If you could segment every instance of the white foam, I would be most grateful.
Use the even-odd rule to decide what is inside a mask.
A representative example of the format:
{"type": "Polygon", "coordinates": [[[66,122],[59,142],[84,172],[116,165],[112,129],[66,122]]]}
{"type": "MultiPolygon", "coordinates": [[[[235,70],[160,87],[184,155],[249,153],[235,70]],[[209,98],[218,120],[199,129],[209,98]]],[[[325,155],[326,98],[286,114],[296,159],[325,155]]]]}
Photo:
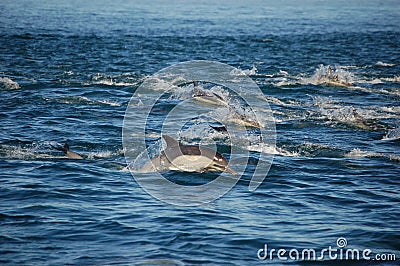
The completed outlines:
{"type": "Polygon", "coordinates": [[[50,151],[48,148],[48,144],[44,143],[40,144],[35,143],[30,145],[24,146],[1,145],[0,146],[0,153],[5,155],[1,155],[9,159],[29,160],[38,159],[61,158],[65,158],[62,156],[55,156],[49,155],[50,151]]]}
{"type": "MultiPolygon", "coordinates": [[[[83,83],[85,85],[96,85],[117,86],[134,86],[138,84],[141,80],[136,77],[132,77],[135,73],[127,73],[116,75],[109,75],[102,73],[98,73],[92,76],[91,77],[91,81],[83,83]]],[[[75,73],[71,72],[66,72],[67,75],[72,75],[75,73]]]]}
{"type": "Polygon", "coordinates": [[[387,63],[380,61],[379,61],[374,65],[379,66],[386,67],[390,67],[395,66],[395,64],[387,63]]]}
{"type": "Polygon", "coordinates": [[[117,82],[112,79],[108,80],[100,80],[96,82],[92,83],[95,84],[101,85],[114,86],[127,86],[136,85],[133,83],[121,82],[117,82]]]}
{"type": "MultiPolygon", "coordinates": [[[[273,84],[279,87],[297,85],[299,84],[304,85],[312,84],[313,85],[323,85],[342,86],[352,90],[358,90],[373,93],[378,93],[392,95],[400,95],[399,90],[391,91],[366,88],[356,86],[355,83],[360,84],[378,85],[387,82],[400,82],[400,75],[390,77],[363,79],[355,76],[353,73],[347,70],[362,68],[366,68],[367,67],[347,66],[337,66],[333,67],[329,65],[324,65],[320,64],[311,77],[306,77],[307,73],[301,73],[297,75],[290,75],[288,72],[280,70],[275,76],[273,84]]],[[[393,66],[395,65],[381,62],[377,65],[388,66],[393,66]]]]}
{"type": "MultiPolygon", "coordinates": [[[[230,75],[235,76],[240,76],[253,75],[257,75],[257,72],[258,70],[255,64],[254,64],[251,69],[248,69],[242,70],[238,68],[233,68],[235,69],[231,70],[230,75]]],[[[259,62],[258,64],[262,63],[263,62],[259,62]]]]}
{"type": "Polygon", "coordinates": [[[351,105],[346,105],[342,100],[331,97],[317,96],[311,96],[313,100],[313,104],[319,108],[318,111],[327,118],[331,120],[335,120],[347,122],[362,121],[366,121],[370,119],[374,120],[379,119],[385,119],[398,118],[400,113],[400,107],[394,106],[383,107],[373,106],[355,107],[351,105]]]}
{"type": "Polygon", "coordinates": [[[230,75],[235,76],[245,76],[246,74],[243,70],[236,68],[232,70],[231,69],[230,75]]]}
{"type": "Polygon", "coordinates": [[[362,149],[356,148],[347,153],[345,155],[346,158],[357,158],[374,157],[382,157],[382,155],[377,153],[365,151],[360,150],[362,149]]]}
{"type": "Polygon", "coordinates": [[[378,153],[374,152],[364,151],[358,148],[356,148],[345,154],[346,159],[347,158],[383,158],[388,159],[394,161],[400,162],[400,156],[391,154],[378,153]]]}
{"type": "Polygon", "coordinates": [[[66,104],[73,104],[82,103],[93,104],[93,101],[88,98],[84,96],[66,96],[68,97],[64,97],[57,99],[58,102],[66,104]]]}
{"type": "Polygon", "coordinates": [[[264,99],[269,102],[275,104],[285,106],[292,106],[292,104],[288,104],[275,97],[270,96],[266,96],[262,99],[264,99]]]}
{"type": "Polygon", "coordinates": [[[102,151],[90,152],[87,157],[87,158],[92,160],[93,159],[105,158],[109,158],[122,155],[123,154],[123,150],[114,151],[104,150],[106,151],[102,151]]]}
{"type": "Polygon", "coordinates": [[[308,84],[312,84],[316,85],[323,84],[330,84],[340,86],[351,86],[354,82],[354,76],[352,73],[345,70],[339,67],[337,67],[333,68],[333,67],[329,65],[325,66],[321,64],[316,70],[314,74],[314,75],[309,78],[302,79],[303,83],[308,84]]]}
{"type": "Polygon", "coordinates": [[[385,136],[382,140],[391,140],[400,139],[400,127],[397,128],[389,130],[385,136]]]}
{"type": "Polygon", "coordinates": [[[245,147],[247,150],[252,151],[269,154],[284,156],[289,157],[298,157],[298,153],[292,152],[287,151],[282,148],[278,147],[265,143],[259,143],[255,144],[249,145],[245,147]]]}
{"type": "Polygon", "coordinates": [[[365,67],[361,67],[353,65],[346,65],[344,66],[340,66],[340,68],[345,69],[358,69],[363,68],[365,67]]]}
{"type": "Polygon", "coordinates": [[[288,72],[283,70],[279,70],[279,74],[285,76],[289,76],[289,73],[288,72]]]}
{"type": "Polygon", "coordinates": [[[254,64],[251,69],[245,70],[242,71],[247,75],[256,75],[258,70],[256,66],[254,64]]]}
{"type": "Polygon", "coordinates": [[[74,72],[72,71],[65,71],[62,73],[69,76],[73,76],[74,74],[74,72]]]}
{"type": "Polygon", "coordinates": [[[99,100],[98,102],[106,105],[113,106],[121,106],[121,104],[115,101],[105,100],[99,100]]]}
{"type": "Polygon", "coordinates": [[[389,113],[400,114],[400,106],[392,106],[390,107],[380,107],[380,110],[384,111],[389,113]]]}
{"type": "MultiPolygon", "coordinates": [[[[285,71],[281,70],[276,74],[277,78],[274,79],[274,85],[280,87],[285,86],[298,85],[296,84],[306,85],[310,84],[315,85],[330,85],[337,86],[352,87],[356,79],[353,73],[347,71],[345,67],[338,66],[334,67],[328,65],[326,66],[322,64],[317,67],[314,73],[311,77],[304,77],[307,75],[304,73],[294,76],[285,71]]],[[[346,67],[350,69],[352,67],[348,66],[346,67]]]]}
{"type": "Polygon", "coordinates": [[[4,77],[0,77],[0,87],[8,90],[12,90],[19,89],[20,87],[20,85],[16,82],[10,79],[11,78],[4,77]]]}
{"type": "Polygon", "coordinates": [[[383,78],[380,80],[391,82],[400,82],[400,75],[398,76],[391,77],[387,78],[383,78]]]}

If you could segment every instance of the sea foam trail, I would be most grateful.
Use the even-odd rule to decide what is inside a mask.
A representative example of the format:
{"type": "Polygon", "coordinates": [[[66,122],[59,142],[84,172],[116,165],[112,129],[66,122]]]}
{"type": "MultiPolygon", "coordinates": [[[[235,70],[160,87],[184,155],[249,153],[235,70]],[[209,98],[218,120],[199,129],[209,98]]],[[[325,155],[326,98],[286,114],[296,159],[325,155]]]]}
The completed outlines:
{"type": "Polygon", "coordinates": [[[35,143],[30,145],[25,145],[23,146],[19,145],[13,146],[15,145],[0,145],[0,157],[8,159],[26,160],[45,159],[58,158],[62,158],[65,156],[59,156],[51,154],[53,150],[49,147],[48,143],[39,144],[35,143]]]}

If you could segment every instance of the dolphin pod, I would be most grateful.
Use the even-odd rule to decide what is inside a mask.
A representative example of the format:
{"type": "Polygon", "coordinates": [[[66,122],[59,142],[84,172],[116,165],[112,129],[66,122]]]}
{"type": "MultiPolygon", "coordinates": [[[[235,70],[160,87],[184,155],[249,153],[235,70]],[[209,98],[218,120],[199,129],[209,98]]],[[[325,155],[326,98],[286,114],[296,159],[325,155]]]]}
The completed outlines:
{"type": "MultiPolygon", "coordinates": [[[[183,145],[168,135],[161,135],[167,144],[166,149],[146,163],[137,171],[143,173],[164,171],[167,170],[176,170],[188,172],[210,172],[208,171],[226,172],[234,175],[238,175],[236,171],[230,168],[228,162],[221,154],[214,150],[203,146],[191,145],[183,145]]],[[[199,87],[197,82],[193,81],[194,88],[193,90],[192,97],[209,103],[227,106],[233,115],[229,120],[238,124],[258,128],[262,127],[259,122],[240,113],[221,96],[214,92],[199,87]]],[[[53,148],[64,153],[67,158],[72,159],[84,159],[82,156],[70,150],[67,143],[62,146],[50,146],[53,148]]],[[[211,126],[210,127],[217,131],[226,132],[226,126],[219,127],[211,126]]]]}
{"type": "MultiPolygon", "coordinates": [[[[237,175],[236,171],[230,168],[228,162],[221,154],[214,150],[203,146],[191,145],[181,145],[178,141],[167,135],[162,135],[162,138],[166,141],[167,147],[161,153],[149,161],[142,167],[137,172],[145,173],[154,172],[174,170],[189,172],[208,172],[212,171],[221,172],[225,171],[233,175],[237,175]]],[[[51,145],[51,147],[59,151],[61,151],[70,159],[84,159],[82,156],[70,150],[67,143],[62,146],[55,146],[51,145]]]]}

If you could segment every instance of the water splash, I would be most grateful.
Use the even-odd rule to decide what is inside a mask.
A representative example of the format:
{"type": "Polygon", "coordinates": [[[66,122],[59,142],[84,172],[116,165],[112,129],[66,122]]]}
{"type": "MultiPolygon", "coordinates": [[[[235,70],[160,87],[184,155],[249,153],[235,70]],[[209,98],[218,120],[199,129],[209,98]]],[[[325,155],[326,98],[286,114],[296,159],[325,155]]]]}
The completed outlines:
{"type": "Polygon", "coordinates": [[[100,150],[102,151],[91,152],[88,154],[87,159],[91,160],[98,159],[105,159],[114,157],[123,155],[123,150],[112,151],[108,150],[100,150]]]}
{"type": "Polygon", "coordinates": [[[391,140],[400,139],[400,127],[398,127],[393,129],[392,129],[388,131],[386,135],[384,136],[382,140],[391,140]]]}
{"type": "MultiPolygon", "coordinates": [[[[258,70],[257,68],[257,64],[253,64],[253,65],[251,69],[246,69],[242,70],[238,68],[233,69],[230,73],[233,76],[250,76],[257,75],[258,70]]],[[[258,63],[259,64],[262,62],[258,63]]]]}
{"type": "Polygon", "coordinates": [[[50,148],[49,144],[57,145],[53,142],[44,142],[42,143],[34,143],[26,145],[0,145],[0,157],[9,159],[26,160],[44,159],[59,158],[64,158],[64,156],[58,156],[52,154],[53,150],[50,148]]]}
{"type": "Polygon", "coordinates": [[[281,70],[277,73],[269,77],[273,78],[273,84],[279,87],[297,85],[306,85],[310,84],[315,85],[325,85],[347,87],[352,87],[356,80],[354,74],[346,70],[349,68],[339,66],[333,67],[330,65],[326,65],[320,64],[311,77],[306,77],[310,74],[305,73],[301,73],[297,75],[290,75],[287,71],[281,70]]]}
{"type": "Polygon", "coordinates": [[[350,72],[347,71],[339,67],[333,67],[329,65],[325,66],[326,65],[320,65],[316,70],[313,76],[309,78],[303,79],[303,83],[304,82],[316,85],[324,84],[328,85],[341,86],[352,86],[354,82],[354,75],[350,72]]]}
{"type": "Polygon", "coordinates": [[[137,74],[133,73],[127,73],[116,75],[109,75],[102,73],[98,73],[92,76],[91,75],[91,80],[84,85],[97,85],[118,86],[134,86],[138,85],[141,80],[140,77],[138,80],[137,74]]]}
{"type": "Polygon", "coordinates": [[[2,88],[8,90],[15,90],[20,88],[20,85],[16,82],[10,79],[11,78],[4,77],[0,77],[0,88],[2,88]]]}

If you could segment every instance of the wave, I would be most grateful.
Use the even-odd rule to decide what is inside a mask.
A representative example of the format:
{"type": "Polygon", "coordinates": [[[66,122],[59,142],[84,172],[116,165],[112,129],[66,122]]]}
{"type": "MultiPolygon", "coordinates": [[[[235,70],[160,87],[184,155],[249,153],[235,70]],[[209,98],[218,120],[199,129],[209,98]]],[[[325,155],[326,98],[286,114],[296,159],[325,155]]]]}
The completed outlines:
{"type": "Polygon", "coordinates": [[[64,71],[63,74],[63,79],[60,79],[60,82],[64,84],[74,84],[86,86],[98,85],[127,87],[138,86],[142,82],[145,77],[145,75],[138,74],[129,72],[120,74],[112,75],[104,73],[97,73],[92,75],[88,75],[81,73],[76,73],[72,71],[64,71]]]}
{"type": "Polygon", "coordinates": [[[364,118],[360,114],[359,109],[358,109],[351,105],[347,106],[339,103],[334,99],[330,97],[312,96],[314,103],[319,109],[319,113],[326,117],[327,119],[332,120],[345,121],[349,122],[361,120],[364,118]]]}
{"type": "Polygon", "coordinates": [[[95,102],[106,105],[116,107],[122,106],[122,104],[115,101],[105,100],[99,100],[95,102]]]}
{"type": "MultiPolygon", "coordinates": [[[[367,93],[387,95],[393,97],[399,97],[400,95],[400,90],[395,88],[391,89],[375,88],[370,88],[358,86],[354,86],[350,87],[346,88],[353,91],[358,91],[367,93]]],[[[385,79],[376,79],[372,80],[368,80],[370,81],[363,80],[359,80],[358,83],[374,85],[379,84],[383,84],[385,79]]],[[[392,82],[395,80],[391,80],[392,82]]],[[[390,78],[386,79],[389,80],[390,78]]]]}
{"type": "Polygon", "coordinates": [[[78,95],[76,96],[68,96],[56,98],[43,98],[47,101],[56,101],[56,102],[64,104],[77,105],[87,104],[88,105],[105,105],[113,107],[119,107],[123,105],[123,104],[116,101],[106,100],[108,99],[96,100],[92,100],[85,96],[78,95]]]}
{"type": "Polygon", "coordinates": [[[20,85],[16,82],[10,79],[11,78],[4,77],[0,77],[0,88],[2,88],[8,90],[15,90],[20,88],[20,85]]]}
{"type": "Polygon", "coordinates": [[[359,106],[355,107],[351,104],[346,104],[343,100],[331,97],[320,96],[316,96],[310,95],[313,100],[313,105],[319,108],[320,111],[328,116],[328,118],[337,119],[353,120],[364,119],[380,119],[397,118],[400,113],[400,107],[394,106],[388,106],[384,107],[376,106],[365,106],[363,107],[359,106]]]}
{"type": "Polygon", "coordinates": [[[284,148],[271,145],[267,143],[256,143],[258,144],[254,144],[246,146],[245,148],[250,151],[258,152],[268,154],[277,155],[287,157],[298,157],[299,155],[299,153],[286,150],[284,148]]]}
{"type": "Polygon", "coordinates": [[[388,131],[386,135],[384,136],[382,140],[391,140],[400,139],[400,127],[398,127],[393,129],[392,129],[388,131]]]}
{"type": "Polygon", "coordinates": [[[85,83],[85,85],[96,85],[117,86],[137,86],[143,80],[141,76],[137,74],[133,73],[126,73],[115,75],[110,75],[102,73],[98,73],[91,76],[90,81],[85,83]]]}
{"type": "Polygon", "coordinates": [[[400,82],[400,75],[398,76],[391,77],[385,78],[381,78],[381,80],[391,82],[400,82]]]}
{"type": "Polygon", "coordinates": [[[393,161],[400,162],[400,156],[395,155],[391,154],[378,153],[376,152],[364,151],[358,148],[356,148],[347,153],[345,155],[346,158],[353,158],[357,159],[358,158],[384,158],[393,161]]]}
{"type": "Polygon", "coordinates": [[[391,67],[395,66],[395,64],[387,63],[381,62],[383,61],[379,61],[374,65],[378,66],[387,67],[391,67]]]}
{"type": "Polygon", "coordinates": [[[383,106],[385,107],[381,107],[378,109],[388,113],[400,115],[400,106],[383,106]]]}

